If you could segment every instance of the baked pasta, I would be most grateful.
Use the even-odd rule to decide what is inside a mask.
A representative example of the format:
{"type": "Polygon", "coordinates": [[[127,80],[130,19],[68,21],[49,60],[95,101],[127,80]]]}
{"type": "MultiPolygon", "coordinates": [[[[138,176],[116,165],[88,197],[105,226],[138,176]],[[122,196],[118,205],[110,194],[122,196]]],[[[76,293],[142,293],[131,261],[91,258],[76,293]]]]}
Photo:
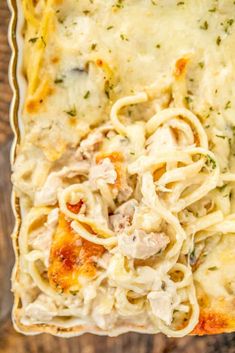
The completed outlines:
{"type": "Polygon", "coordinates": [[[24,13],[22,69],[25,77],[26,87],[22,109],[19,113],[20,133],[12,175],[20,224],[13,236],[16,256],[12,285],[15,298],[13,317],[16,328],[21,332],[30,334],[44,332],[65,336],[77,335],[86,332],[114,335],[129,331],[152,333],[162,332],[169,336],[179,337],[189,334],[212,334],[232,331],[235,327],[235,166],[234,162],[235,94],[235,45],[234,0],[189,0],[183,1],[163,0],[18,0],[18,11],[24,13]]]}

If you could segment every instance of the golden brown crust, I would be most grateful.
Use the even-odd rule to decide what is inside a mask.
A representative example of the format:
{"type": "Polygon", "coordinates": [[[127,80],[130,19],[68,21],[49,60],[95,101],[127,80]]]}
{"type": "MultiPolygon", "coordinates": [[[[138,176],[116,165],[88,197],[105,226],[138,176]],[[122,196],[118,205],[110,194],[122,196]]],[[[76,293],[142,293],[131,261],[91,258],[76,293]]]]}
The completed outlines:
{"type": "Polygon", "coordinates": [[[96,267],[92,258],[101,256],[105,250],[103,246],[92,243],[82,238],[71,229],[70,222],[66,220],[63,214],[60,214],[58,226],[53,238],[50,255],[50,261],[48,273],[50,285],[60,291],[66,291],[70,289],[74,291],[79,289],[79,276],[90,278],[94,277],[96,273],[96,267]]]}
{"type": "Polygon", "coordinates": [[[192,333],[193,334],[195,335],[216,334],[233,331],[234,327],[234,322],[232,325],[231,319],[229,316],[223,313],[207,310],[209,311],[201,311],[199,321],[197,325],[194,329],[192,333]]]}

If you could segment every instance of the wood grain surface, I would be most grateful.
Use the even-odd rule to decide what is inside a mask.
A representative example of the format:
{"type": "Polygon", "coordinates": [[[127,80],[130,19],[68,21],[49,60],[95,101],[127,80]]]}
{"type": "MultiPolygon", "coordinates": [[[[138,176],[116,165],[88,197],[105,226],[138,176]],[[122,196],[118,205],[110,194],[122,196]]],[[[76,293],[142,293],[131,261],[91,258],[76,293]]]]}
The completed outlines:
{"type": "Polygon", "coordinates": [[[10,52],[7,42],[7,28],[10,16],[5,0],[0,0],[0,196],[0,308],[0,353],[92,353],[182,353],[235,353],[235,334],[218,335],[203,337],[188,337],[180,339],[169,339],[162,335],[125,334],[116,338],[99,337],[91,335],[84,335],[80,337],[68,339],[57,338],[49,335],[45,335],[27,337],[15,332],[12,325],[10,315],[12,303],[12,297],[10,291],[10,274],[13,264],[14,259],[11,245],[10,236],[13,226],[13,218],[10,205],[10,176],[9,153],[12,136],[11,130],[9,126],[9,106],[11,98],[11,92],[8,83],[8,79],[7,75],[10,52]]]}

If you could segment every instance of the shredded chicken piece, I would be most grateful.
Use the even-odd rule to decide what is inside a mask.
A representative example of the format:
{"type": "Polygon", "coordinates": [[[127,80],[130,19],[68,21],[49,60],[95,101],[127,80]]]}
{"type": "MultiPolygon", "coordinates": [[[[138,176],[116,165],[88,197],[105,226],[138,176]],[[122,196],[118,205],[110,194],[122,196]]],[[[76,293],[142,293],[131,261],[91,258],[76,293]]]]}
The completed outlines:
{"type": "Polygon", "coordinates": [[[35,301],[31,303],[26,307],[25,312],[26,316],[33,322],[47,322],[51,321],[53,317],[57,315],[57,309],[54,302],[54,299],[44,294],[40,294],[35,301]]]}
{"type": "Polygon", "coordinates": [[[58,221],[59,210],[60,209],[56,208],[54,209],[48,214],[46,226],[49,228],[50,228],[54,229],[57,225],[58,221]]]}
{"type": "Polygon", "coordinates": [[[49,260],[52,237],[58,223],[58,213],[59,209],[55,207],[48,215],[47,221],[43,227],[42,227],[37,231],[33,233],[29,239],[29,245],[35,250],[39,250],[43,252],[44,253],[45,265],[49,267],[49,260]]]}
{"type": "Polygon", "coordinates": [[[160,282],[158,278],[156,285],[153,285],[153,290],[147,295],[147,299],[149,300],[153,315],[162,320],[168,325],[171,324],[173,317],[173,313],[174,311],[180,303],[180,297],[177,295],[176,286],[174,282],[168,278],[167,278],[160,282]]]}
{"type": "Polygon", "coordinates": [[[127,183],[128,182],[124,181],[123,184],[122,184],[118,194],[117,199],[119,203],[125,202],[132,194],[133,190],[127,183]]]}
{"type": "Polygon", "coordinates": [[[163,291],[158,291],[150,292],[147,297],[150,301],[150,305],[154,315],[162,320],[167,324],[169,325],[172,321],[173,312],[172,297],[170,293],[162,290],[163,291]]]}
{"type": "Polygon", "coordinates": [[[206,215],[212,210],[214,206],[214,202],[208,197],[204,197],[201,199],[189,206],[189,211],[194,212],[192,213],[198,216],[196,217],[202,217],[206,215]]]}
{"type": "Polygon", "coordinates": [[[52,172],[48,177],[42,188],[35,193],[35,199],[34,203],[36,206],[54,205],[57,201],[57,193],[59,189],[63,186],[63,178],[72,178],[77,175],[83,175],[88,173],[89,169],[89,163],[86,161],[77,162],[71,166],[65,167],[61,170],[57,172],[52,172]]]}
{"type": "Polygon", "coordinates": [[[99,148],[99,146],[103,139],[103,135],[101,131],[96,131],[94,132],[89,134],[88,137],[81,142],[79,147],[76,153],[76,157],[80,159],[91,159],[92,154],[99,148]]]}
{"type": "Polygon", "coordinates": [[[86,159],[90,160],[94,152],[96,152],[99,148],[104,139],[105,134],[107,133],[112,135],[112,134],[116,135],[115,134],[112,130],[112,126],[110,124],[106,124],[98,128],[93,132],[92,132],[82,141],[81,142],[79,147],[77,151],[76,152],[75,157],[80,160],[86,159]]]}
{"type": "Polygon", "coordinates": [[[147,149],[149,153],[154,155],[155,154],[160,151],[166,148],[169,148],[177,146],[177,141],[172,130],[169,126],[164,126],[159,128],[158,128],[154,134],[147,140],[147,145],[148,145],[147,149]]]}
{"type": "Polygon", "coordinates": [[[135,228],[140,228],[148,233],[157,231],[160,229],[162,222],[162,217],[154,210],[150,208],[145,206],[140,206],[136,211],[134,215],[133,223],[135,228]]]}
{"type": "Polygon", "coordinates": [[[136,230],[130,235],[126,235],[128,234],[123,233],[118,236],[118,244],[119,248],[123,255],[133,258],[140,259],[146,259],[150,257],[163,251],[166,247],[169,242],[169,237],[164,234],[166,233],[156,233],[152,232],[150,233],[146,233],[142,230],[136,230]]]}
{"type": "Polygon", "coordinates": [[[97,326],[105,330],[112,328],[116,320],[117,313],[113,310],[114,303],[115,299],[113,294],[111,293],[100,293],[96,298],[96,299],[93,304],[92,316],[97,326]]]}
{"type": "Polygon", "coordinates": [[[178,145],[183,146],[193,145],[194,143],[194,136],[191,128],[185,121],[177,119],[171,119],[168,123],[167,125],[173,129],[176,130],[175,135],[176,140],[178,145]]]}
{"type": "Polygon", "coordinates": [[[114,166],[110,160],[109,158],[104,158],[100,163],[95,165],[91,167],[90,171],[89,180],[92,187],[95,190],[99,188],[99,184],[100,182],[110,184],[114,184],[116,180],[117,176],[114,166]]]}
{"type": "Polygon", "coordinates": [[[138,204],[137,200],[131,199],[123,204],[115,210],[114,214],[110,217],[110,222],[115,232],[119,232],[122,231],[126,228],[131,225],[135,210],[138,204]]]}

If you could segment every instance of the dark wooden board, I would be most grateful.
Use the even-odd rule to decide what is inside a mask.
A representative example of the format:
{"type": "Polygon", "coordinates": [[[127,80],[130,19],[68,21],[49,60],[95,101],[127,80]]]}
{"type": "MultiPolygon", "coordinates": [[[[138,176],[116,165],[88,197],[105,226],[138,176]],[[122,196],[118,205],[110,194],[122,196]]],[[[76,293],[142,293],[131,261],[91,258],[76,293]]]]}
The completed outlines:
{"type": "Polygon", "coordinates": [[[57,338],[49,335],[45,335],[27,337],[15,332],[12,325],[10,315],[12,303],[12,297],[10,291],[10,275],[14,260],[10,237],[13,226],[13,218],[10,205],[10,193],[11,189],[10,178],[9,152],[12,138],[12,134],[9,124],[9,107],[11,96],[11,92],[8,83],[8,65],[10,54],[10,50],[7,43],[7,28],[10,16],[5,0],[0,0],[0,353],[109,353],[216,353],[235,353],[235,334],[230,334],[201,337],[188,337],[180,339],[169,339],[160,334],[154,336],[130,333],[116,338],[101,337],[89,335],[68,339],[57,338]]]}

